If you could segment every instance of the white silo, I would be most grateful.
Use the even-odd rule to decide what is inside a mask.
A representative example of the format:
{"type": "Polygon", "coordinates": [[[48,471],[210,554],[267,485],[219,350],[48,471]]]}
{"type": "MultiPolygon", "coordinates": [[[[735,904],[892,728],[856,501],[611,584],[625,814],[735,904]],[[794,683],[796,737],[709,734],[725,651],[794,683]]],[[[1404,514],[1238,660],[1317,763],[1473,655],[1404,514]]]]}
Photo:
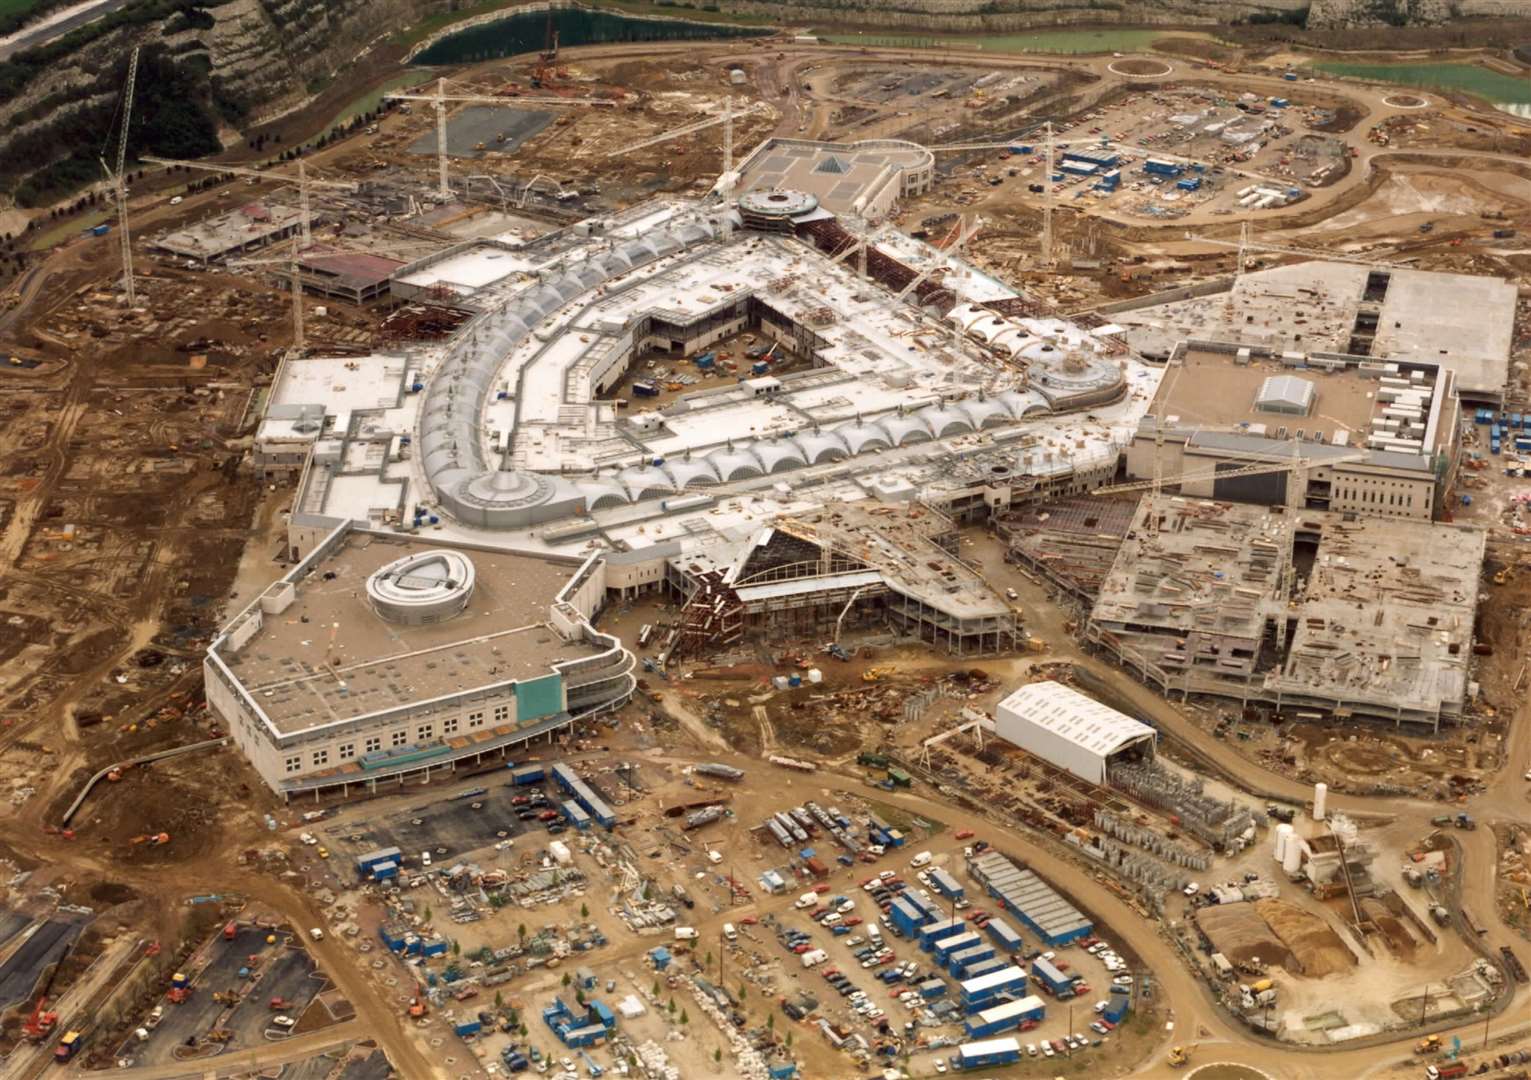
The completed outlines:
{"type": "Polygon", "coordinates": [[[1324,821],[1326,810],[1327,784],[1320,782],[1315,784],[1312,818],[1316,821],[1324,821]]]}
{"type": "Polygon", "coordinates": [[[1273,857],[1276,862],[1284,864],[1286,849],[1292,842],[1293,827],[1289,824],[1283,823],[1278,825],[1275,831],[1273,857]]]}
{"type": "Polygon", "coordinates": [[[1282,869],[1290,877],[1295,876],[1301,867],[1303,848],[1303,841],[1294,832],[1288,835],[1283,854],[1282,869]]]}

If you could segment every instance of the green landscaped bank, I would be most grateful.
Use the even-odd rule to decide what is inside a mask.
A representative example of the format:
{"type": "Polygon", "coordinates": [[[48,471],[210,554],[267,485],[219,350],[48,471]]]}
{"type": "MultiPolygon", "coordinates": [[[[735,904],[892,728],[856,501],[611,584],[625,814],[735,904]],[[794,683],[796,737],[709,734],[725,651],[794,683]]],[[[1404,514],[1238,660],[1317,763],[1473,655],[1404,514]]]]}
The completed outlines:
{"type": "Polygon", "coordinates": [[[1136,29],[1103,29],[1099,30],[1064,30],[1009,34],[969,35],[885,35],[874,33],[836,33],[819,35],[828,43],[886,48],[954,48],[1006,53],[1043,53],[1076,54],[1139,51],[1149,47],[1155,39],[1165,36],[1163,31],[1136,29]]]}
{"type": "Polygon", "coordinates": [[[1468,63],[1392,64],[1326,61],[1312,65],[1315,70],[1324,73],[1427,89],[1460,91],[1482,97],[1501,109],[1519,116],[1531,118],[1531,79],[1516,77],[1468,63]]]}
{"type": "MultiPolygon", "coordinates": [[[[768,29],[692,21],[676,18],[642,18],[606,11],[565,8],[553,12],[553,21],[560,47],[631,42],[716,39],[755,36],[774,32],[768,29]]],[[[422,65],[473,63],[533,52],[545,46],[548,13],[540,11],[515,15],[468,28],[446,36],[418,54],[412,62],[422,65]]]]}

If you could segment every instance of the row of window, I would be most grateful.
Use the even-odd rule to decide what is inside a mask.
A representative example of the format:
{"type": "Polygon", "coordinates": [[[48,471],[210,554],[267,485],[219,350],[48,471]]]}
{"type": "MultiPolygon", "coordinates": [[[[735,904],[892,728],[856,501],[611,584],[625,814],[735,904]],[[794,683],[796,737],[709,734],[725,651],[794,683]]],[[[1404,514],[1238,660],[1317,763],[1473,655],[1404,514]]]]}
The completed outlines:
{"type": "Polygon", "coordinates": [[[1336,490],[1339,497],[1373,505],[1384,505],[1402,508],[1414,508],[1414,493],[1412,489],[1406,492],[1383,492],[1368,488],[1341,487],[1336,490]],[[1386,499],[1382,498],[1386,493],[1386,499]]]}
{"type": "MultiPolygon", "coordinates": [[[[321,747],[308,752],[308,767],[318,769],[330,764],[330,747],[321,747]]],[[[434,722],[425,722],[415,726],[414,743],[426,743],[437,736],[434,722]]],[[[399,728],[388,735],[389,747],[394,748],[404,747],[411,742],[409,728],[399,728]]],[[[371,754],[383,750],[384,735],[380,734],[366,736],[361,745],[363,754],[371,754]]],[[[284,771],[288,774],[298,773],[304,769],[304,754],[298,753],[284,757],[284,771]]],[[[346,761],[356,757],[357,746],[355,742],[340,743],[335,749],[337,761],[346,761]]],[[[457,734],[463,721],[457,717],[449,717],[441,722],[442,737],[449,737],[457,734]]],[[[465,720],[466,729],[472,730],[484,726],[486,713],[482,710],[467,713],[465,720]]],[[[492,723],[498,725],[509,721],[510,705],[504,704],[493,707],[492,723]]]]}

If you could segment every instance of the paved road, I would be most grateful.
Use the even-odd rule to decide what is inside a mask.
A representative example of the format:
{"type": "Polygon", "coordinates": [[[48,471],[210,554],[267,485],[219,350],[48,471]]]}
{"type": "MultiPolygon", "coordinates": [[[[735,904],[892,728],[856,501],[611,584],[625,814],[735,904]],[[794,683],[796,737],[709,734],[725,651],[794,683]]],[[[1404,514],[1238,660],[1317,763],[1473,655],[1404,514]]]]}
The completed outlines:
{"type": "Polygon", "coordinates": [[[9,36],[0,42],[0,60],[4,60],[21,51],[47,44],[72,30],[102,17],[125,6],[134,0],[87,0],[48,17],[9,36]]]}

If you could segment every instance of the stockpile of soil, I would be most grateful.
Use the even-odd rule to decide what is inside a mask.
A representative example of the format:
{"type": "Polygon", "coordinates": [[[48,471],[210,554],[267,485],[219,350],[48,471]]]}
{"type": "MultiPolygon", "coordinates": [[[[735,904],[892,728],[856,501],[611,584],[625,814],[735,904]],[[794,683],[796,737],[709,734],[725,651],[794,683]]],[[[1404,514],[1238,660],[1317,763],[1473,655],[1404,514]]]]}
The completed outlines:
{"type": "Polygon", "coordinates": [[[1271,929],[1249,902],[1206,907],[1196,912],[1197,923],[1218,950],[1232,962],[1246,964],[1262,963],[1269,966],[1279,966],[1289,971],[1300,971],[1289,949],[1273,935],[1271,929]]]}
{"type": "Polygon", "coordinates": [[[1260,900],[1251,905],[1275,935],[1289,950],[1297,965],[1295,972],[1310,978],[1319,978],[1348,971],[1357,964],[1354,956],[1324,920],[1285,902],[1274,900],[1260,900]]]}

